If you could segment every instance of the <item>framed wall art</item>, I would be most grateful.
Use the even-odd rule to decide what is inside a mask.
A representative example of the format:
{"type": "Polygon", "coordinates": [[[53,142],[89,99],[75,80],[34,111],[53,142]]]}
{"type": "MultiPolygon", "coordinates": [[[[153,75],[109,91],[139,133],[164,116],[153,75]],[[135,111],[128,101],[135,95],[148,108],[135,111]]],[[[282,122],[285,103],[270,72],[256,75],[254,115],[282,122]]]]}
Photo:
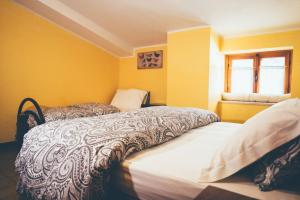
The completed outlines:
{"type": "Polygon", "coordinates": [[[138,53],[137,56],[137,68],[140,69],[145,69],[162,68],[163,66],[163,51],[161,50],[157,50],[159,51],[144,52],[138,53]]]}

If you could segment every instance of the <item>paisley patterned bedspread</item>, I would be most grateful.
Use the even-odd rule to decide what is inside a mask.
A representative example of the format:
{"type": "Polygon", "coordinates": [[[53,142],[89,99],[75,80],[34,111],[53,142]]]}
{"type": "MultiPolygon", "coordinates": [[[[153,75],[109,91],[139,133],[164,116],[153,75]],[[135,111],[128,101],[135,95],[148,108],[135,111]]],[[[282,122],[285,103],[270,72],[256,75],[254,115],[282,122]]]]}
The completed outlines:
{"type": "Polygon", "coordinates": [[[119,163],[133,153],[168,141],[194,128],[200,127],[219,120],[217,115],[209,111],[193,108],[174,108],[165,106],[163,107],[152,107],[141,109],[135,111],[85,118],[78,118],[70,120],[61,120],[55,121],[38,126],[30,130],[25,136],[23,145],[21,150],[17,157],[15,164],[19,177],[17,189],[20,194],[28,199],[105,199],[105,193],[110,174],[114,165],[119,163]]]}
{"type": "MultiPolygon", "coordinates": [[[[58,120],[71,119],[83,117],[89,117],[102,115],[120,112],[120,111],[117,107],[110,105],[103,104],[97,103],[85,103],[81,104],[76,104],[67,106],[59,107],[48,107],[42,106],[41,108],[45,118],[45,122],[49,122],[58,120]]],[[[34,118],[30,115],[27,121],[28,124],[30,128],[37,126],[37,123],[34,118]]]]}

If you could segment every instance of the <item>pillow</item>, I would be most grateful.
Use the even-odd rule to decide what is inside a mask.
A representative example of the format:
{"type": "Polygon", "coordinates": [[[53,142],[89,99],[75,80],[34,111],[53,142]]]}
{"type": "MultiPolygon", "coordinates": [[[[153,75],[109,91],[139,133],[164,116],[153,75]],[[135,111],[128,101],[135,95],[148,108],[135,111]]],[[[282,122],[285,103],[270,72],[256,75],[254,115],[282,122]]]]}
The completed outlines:
{"type": "Polygon", "coordinates": [[[269,191],[278,188],[283,188],[288,185],[300,179],[300,135],[298,137],[269,153],[262,158],[258,161],[252,166],[254,173],[254,182],[259,186],[260,190],[265,191],[269,191]]]}
{"type": "Polygon", "coordinates": [[[250,98],[250,94],[244,94],[228,93],[223,93],[222,95],[222,99],[226,101],[243,101],[247,102],[251,100],[249,100],[250,98]]]}
{"type": "Polygon", "coordinates": [[[271,103],[275,103],[280,102],[286,100],[290,98],[290,94],[276,95],[266,95],[254,93],[246,94],[227,93],[223,93],[222,95],[222,99],[226,101],[237,101],[252,102],[256,102],[271,103]]]}
{"type": "Polygon", "coordinates": [[[140,108],[143,101],[147,93],[147,91],[135,89],[131,89],[125,90],[118,89],[111,103],[111,105],[112,105],[118,108],[122,111],[127,111],[134,110],[140,108]]]}
{"type": "Polygon", "coordinates": [[[255,93],[251,93],[253,94],[250,94],[250,99],[249,99],[250,101],[259,102],[273,103],[277,103],[288,99],[290,98],[290,94],[276,95],[264,95],[255,93]]]}
{"type": "Polygon", "coordinates": [[[215,154],[212,159],[209,166],[205,169],[202,170],[201,177],[201,181],[206,181],[208,182],[220,180],[231,175],[250,164],[254,162],[269,152],[297,137],[300,133],[300,99],[290,99],[273,106],[259,113],[245,122],[224,144],[215,154]]]}

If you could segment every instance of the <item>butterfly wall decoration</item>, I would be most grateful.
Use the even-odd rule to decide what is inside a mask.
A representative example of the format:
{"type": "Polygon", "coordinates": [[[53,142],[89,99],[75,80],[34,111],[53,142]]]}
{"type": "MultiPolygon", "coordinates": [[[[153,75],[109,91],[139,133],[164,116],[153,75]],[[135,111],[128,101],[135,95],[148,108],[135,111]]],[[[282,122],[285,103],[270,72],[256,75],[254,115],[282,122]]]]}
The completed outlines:
{"type": "Polygon", "coordinates": [[[157,50],[159,51],[144,52],[138,53],[137,56],[137,68],[140,69],[149,69],[158,68],[162,68],[163,64],[163,51],[161,50],[157,50]]]}

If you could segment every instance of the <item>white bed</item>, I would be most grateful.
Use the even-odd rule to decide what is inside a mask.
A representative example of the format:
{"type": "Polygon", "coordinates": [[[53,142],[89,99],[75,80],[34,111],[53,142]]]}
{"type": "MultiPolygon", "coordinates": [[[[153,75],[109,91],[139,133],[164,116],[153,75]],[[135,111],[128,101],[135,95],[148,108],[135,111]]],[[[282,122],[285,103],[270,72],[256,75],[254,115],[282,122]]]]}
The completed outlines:
{"type": "Polygon", "coordinates": [[[220,182],[214,183],[200,183],[198,180],[200,166],[204,166],[208,165],[209,159],[217,148],[222,145],[228,136],[232,135],[237,128],[242,124],[219,122],[201,128],[195,129],[169,142],[141,152],[134,155],[125,160],[114,175],[112,183],[114,188],[130,196],[137,197],[140,199],[178,199],[182,200],[195,198],[207,185],[211,185],[259,199],[285,200],[300,199],[300,187],[291,191],[280,190],[276,190],[269,192],[260,192],[258,188],[247,176],[240,174],[234,175],[220,182]]]}

